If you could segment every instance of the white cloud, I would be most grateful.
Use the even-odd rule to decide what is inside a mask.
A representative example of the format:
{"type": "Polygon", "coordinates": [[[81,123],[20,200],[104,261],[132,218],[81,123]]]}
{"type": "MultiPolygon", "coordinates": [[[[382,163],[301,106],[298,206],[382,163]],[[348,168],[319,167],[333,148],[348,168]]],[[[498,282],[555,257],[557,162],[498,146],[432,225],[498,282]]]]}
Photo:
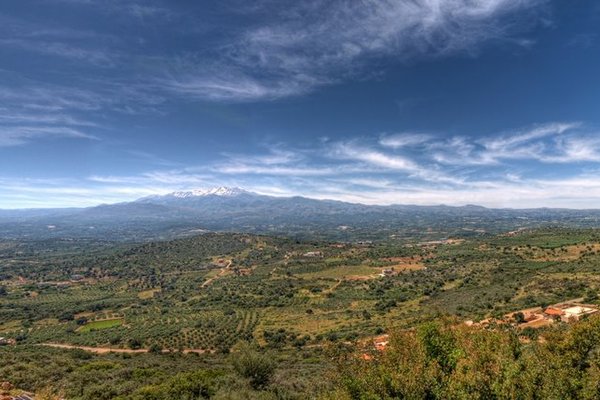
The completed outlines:
{"type": "Polygon", "coordinates": [[[418,168],[416,164],[407,158],[399,156],[392,156],[376,151],[365,149],[359,149],[347,146],[346,144],[339,147],[341,156],[356,160],[363,161],[367,163],[387,169],[400,170],[412,172],[418,170],[418,168]]]}
{"type": "Polygon", "coordinates": [[[379,143],[380,145],[394,149],[419,145],[426,143],[433,139],[432,135],[417,133],[399,133],[397,134],[385,134],[380,138],[379,143]]]}
{"type": "Polygon", "coordinates": [[[0,127],[0,147],[13,146],[22,145],[39,138],[62,138],[83,139],[98,140],[98,138],[92,135],[86,133],[80,130],[67,127],[41,126],[19,126],[17,127],[0,127]]]}
{"type": "Polygon", "coordinates": [[[577,136],[571,135],[557,139],[554,144],[553,151],[546,154],[539,154],[538,159],[543,162],[550,163],[569,163],[592,162],[600,162],[600,138],[595,133],[595,136],[577,136]]]}
{"type": "Polygon", "coordinates": [[[331,155],[338,158],[363,162],[368,165],[378,167],[382,171],[399,171],[404,173],[408,177],[424,180],[430,182],[454,184],[461,183],[462,179],[456,176],[451,176],[442,172],[434,165],[422,166],[408,157],[395,154],[388,154],[374,149],[366,145],[360,145],[356,142],[342,142],[334,144],[331,150],[331,155]]]}
{"type": "Polygon", "coordinates": [[[508,160],[520,159],[525,160],[533,160],[546,163],[561,163],[583,161],[597,161],[600,153],[600,141],[593,139],[577,130],[583,127],[581,123],[556,122],[536,125],[528,129],[524,129],[480,139],[472,139],[462,136],[456,136],[429,143],[428,148],[436,162],[447,165],[470,166],[496,165],[508,160]]]}
{"type": "Polygon", "coordinates": [[[62,42],[41,40],[42,39],[0,39],[0,46],[16,48],[23,50],[36,52],[65,58],[74,60],[78,62],[84,62],[100,66],[106,67],[115,65],[115,61],[116,55],[106,51],[94,48],[86,48],[62,42]]]}
{"type": "Polygon", "coordinates": [[[128,0],[129,1],[115,0],[105,0],[101,1],[97,0],[51,0],[58,3],[70,4],[80,6],[91,6],[96,7],[101,12],[109,13],[121,16],[124,15],[131,16],[141,20],[152,17],[157,19],[162,18],[172,18],[176,13],[170,9],[152,4],[156,2],[146,0],[142,1],[128,0]]]}
{"type": "Polygon", "coordinates": [[[263,165],[270,166],[275,165],[288,164],[293,162],[296,163],[302,160],[303,156],[298,152],[286,150],[273,145],[266,154],[258,155],[239,155],[228,153],[222,154],[228,158],[227,164],[238,164],[242,163],[263,165]]]}
{"type": "Polygon", "coordinates": [[[213,170],[218,173],[235,175],[239,174],[258,175],[269,175],[292,176],[317,176],[330,175],[334,173],[332,169],[327,167],[323,168],[297,167],[293,167],[279,166],[271,167],[255,165],[237,165],[222,165],[214,167],[213,170]]]}
{"type": "MultiPolygon", "coordinates": [[[[119,37],[90,30],[80,30],[58,27],[49,23],[42,27],[30,22],[0,16],[0,45],[69,59],[80,64],[117,68],[129,82],[100,81],[94,68],[94,76],[88,75],[88,83],[95,80],[102,93],[103,106],[129,110],[151,111],[146,99],[176,95],[186,98],[219,101],[247,101],[273,99],[304,94],[318,87],[354,78],[361,79],[382,73],[377,66],[422,57],[434,57],[463,52],[472,53],[491,39],[505,39],[531,25],[547,0],[383,0],[290,2],[285,4],[260,0],[251,6],[239,6],[242,11],[223,6],[226,13],[237,11],[252,22],[216,32],[199,28],[196,15],[181,15],[175,7],[166,8],[165,3],[134,1],[53,0],[59,3],[93,7],[134,23],[142,23],[151,16],[153,23],[169,22],[164,34],[179,39],[184,34],[196,40],[200,45],[171,51],[167,54],[151,50],[154,38],[143,34],[138,38],[119,37]]],[[[90,102],[96,106],[100,99],[90,102]]]]}
{"type": "Polygon", "coordinates": [[[101,136],[100,129],[108,130],[106,114],[99,111],[108,111],[123,114],[160,113],[156,106],[163,102],[163,98],[153,93],[148,93],[149,89],[134,85],[119,85],[118,81],[104,82],[88,81],[90,87],[73,84],[54,85],[30,79],[0,69],[0,122],[0,146],[9,146],[26,144],[40,138],[55,137],[97,139],[101,136]]]}
{"type": "Polygon", "coordinates": [[[294,151],[287,150],[278,146],[269,146],[267,153],[250,155],[244,154],[231,154],[227,153],[223,154],[226,158],[223,162],[219,162],[213,165],[209,169],[215,173],[233,175],[256,175],[279,176],[319,176],[330,175],[339,173],[338,169],[330,165],[315,165],[313,161],[308,166],[306,157],[303,152],[298,150],[294,151]]]}
{"type": "Polygon", "coordinates": [[[361,146],[356,143],[350,142],[342,142],[334,145],[331,154],[342,159],[347,159],[359,161],[385,169],[398,170],[409,172],[414,172],[419,169],[418,165],[406,157],[396,155],[392,156],[372,149],[366,146],[361,146]]]}
{"type": "Polygon", "coordinates": [[[566,131],[571,130],[580,126],[580,123],[549,123],[536,126],[526,131],[520,131],[506,135],[483,140],[481,142],[488,151],[493,152],[497,152],[501,155],[505,155],[511,151],[517,149],[519,145],[526,143],[530,143],[532,140],[544,138],[550,136],[560,135],[566,131]]]}
{"type": "MultiPolygon", "coordinates": [[[[84,179],[37,181],[18,178],[0,178],[0,204],[41,205],[38,199],[43,198],[46,206],[55,206],[63,199],[65,205],[88,205],[100,202],[132,200],[149,194],[160,194],[173,191],[216,186],[238,186],[261,193],[275,195],[303,195],[308,197],[377,204],[411,203],[416,204],[478,204],[494,207],[565,207],[584,208],[597,207],[597,200],[600,196],[600,182],[597,171],[600,160],[600,137],[580,124],[552,123],[506,133],[493,138],[475,139],[464,136],[443,139],[434,137],[409,151],[409,147],[394,148],[378,142],[382,137],[363,138],[342,142],[319,141],[305,144],[301,150],[282,145],[262,145],[267,148],[263,153],[243,154],[224,154],[222,160],[195,166],[154,170],[132,176],[110,175],[94,175],[84,179]],[[568,169],[547,169],[546,163],[568,163],[568,169]],[[16,197],[25,199],[16,203],[16,197]]],[[[17,140],[29,140],[37,135],[64,135],[78,137],[86,134],[74,128],[70,131],[43,131],[34,126],[21,137],[10,137],[10,144],[17,140]]],[[[8,140],[0,135],[0,144],[8,140]]]]}
{"type": "Polygon", "coordinates": [[[363,77],[374,71],[366,71],[365,63],[384,57],[399,61],[421,57],[441,56],[461,52],[472,52],[491,39],[505,38],[528,24],[520,24],[520,19],[531,16],[545,0],[391,0],[335,1],[320,0],[312,2],[296,2],[278,9],[270,2],[270,22],[247,30],[237,39],[230,39],[211,57],[203,57],[190,63],[189,57],[180,57],[178,67],[162,84],[184,95],[214,100],[239,100],[270,99],[306,93],[319,86],[358,76],[363,77]]]}
{"type": "Polygon", "coordinates": [[[61,114],[43,114],[30,112],[28,113],[20,113],[10,112],[0,109],[0,124],[60,124],[76,126],[97,126],[97,124],[93,122],[79,119],[69,115],[61,114]]]}
{"type": "MultiPolygon", "coordinates": [[[[100,127],[98,123],[79,116],[82,111],[91,109],[96,102],[96,96],[76,89],[71,93],[61,89],[52,90],[48,87],[40,87],[14,88],[0,85],[0,135],[0,147],[23,145],[40,139],[55,138],[64,138],[98,140],[96,132],[100,127]]],[[[7,78],[6,83],[11,82],[7,78]]]]}
{"type": "Polygon", "coordinates": [[[433,160],[441,164],[452,165],[477,165],[494,164],[497,162],[477,152],[477,146],[468,137],[455,136],[445,139],[441,139],[438,141],[432,143],[428,146],[428,150],[431,154],[433,160]]]}

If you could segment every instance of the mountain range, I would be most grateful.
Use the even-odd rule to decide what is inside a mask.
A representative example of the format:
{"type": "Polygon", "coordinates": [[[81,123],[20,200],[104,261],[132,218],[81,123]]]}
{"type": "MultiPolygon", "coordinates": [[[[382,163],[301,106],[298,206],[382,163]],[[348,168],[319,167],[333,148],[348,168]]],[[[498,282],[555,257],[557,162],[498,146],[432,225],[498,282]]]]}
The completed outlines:
{"type": "Polygon", "coordinates": [[[177,191],[169,194],[144,197],[135,201],[84,208],[0,210],[0,238],[10,239],[82,238],[136,241],[163,239],[188,235],[204,231],[232,231],[283,235],[304,238],[313,237],[335,240],[373,240],[389,238],[418,237],[425,239],[438,239],[450,236],[470,236],[544,226],[593,227],[600,225],[600,210],[543,209],[493,209],[472,205],[456,207],[442,205],[433,206],[400,205],[380,206],[368,205],[329,200],[318,200],[301,197],[276,197],[257,194],[240,188],[218,187],[206,190],[177,191]]]}

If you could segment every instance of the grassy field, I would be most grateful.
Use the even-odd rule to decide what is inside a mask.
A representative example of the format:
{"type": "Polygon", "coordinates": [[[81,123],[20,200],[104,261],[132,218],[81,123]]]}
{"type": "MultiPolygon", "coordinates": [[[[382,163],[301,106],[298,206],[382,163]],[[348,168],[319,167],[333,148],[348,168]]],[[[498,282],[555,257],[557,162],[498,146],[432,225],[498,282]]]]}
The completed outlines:
{"type": "Polygon", "coordinates": [[[124,320],[120,318],[116,319],[111,319],[88,322],[77,330],[82,333],[98,330],[108,329],[116,327],[123,325],[124,320]]]}

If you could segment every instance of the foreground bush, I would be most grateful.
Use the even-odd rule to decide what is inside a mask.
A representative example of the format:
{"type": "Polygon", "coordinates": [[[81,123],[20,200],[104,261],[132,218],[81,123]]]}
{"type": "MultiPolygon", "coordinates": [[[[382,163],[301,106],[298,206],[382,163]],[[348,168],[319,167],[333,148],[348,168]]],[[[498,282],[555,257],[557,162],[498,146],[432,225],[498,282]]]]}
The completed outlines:
{"type": "Polygon", "coordinates": [[[373,359],[365,360],[355,354],[344,354],[339,357],[337,391],[323,396],[332,399],[542,399],[600,399],[600,318],[596,317],[570,327],[559,327],[543,334],[543,340],[527,343],[520,341],[515,331],[509,329],[492,331],[460,325],[453,321],[434,322],[422,326],[415,330],[399,332],[392,336],[386,351],[373,355],[373,359]]]}
{"type": "Polygon", "coordinates": [[[233,366],[237,373],[248,380],[253,389],[262,389],[268,385],[276,369],[276,365],[268,355],[259,353],[248,345],[245,345],[241,347],[239,352],[232,354],[233,366]]]}
{"type": "Polygon", "coordinates": [[[131,396],[131,400],[192,400],[209,399],[215,394],[216,388],[216,380],[223,374],[217,371],[204,370],[200,370],[195,372],[179,374],[169,379],[161,385],[151,386],[143,388],[131,396]]]}

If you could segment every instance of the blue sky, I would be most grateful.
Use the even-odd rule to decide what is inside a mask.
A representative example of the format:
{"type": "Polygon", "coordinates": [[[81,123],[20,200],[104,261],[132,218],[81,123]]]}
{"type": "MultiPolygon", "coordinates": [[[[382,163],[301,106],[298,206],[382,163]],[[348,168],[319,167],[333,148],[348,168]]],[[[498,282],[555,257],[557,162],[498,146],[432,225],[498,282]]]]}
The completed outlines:
{"type": "Polygon", "coordinates": [[[596,0],[311,0],[303,1],[30,0],[0,2],[0,208],[83,206],[129,200],[150,194],[223,185],[236,186],[270,195],[300,195],[374,204],[478,204],[495,207],[598,207],[600,188],[600,5],[596,0]]]}

